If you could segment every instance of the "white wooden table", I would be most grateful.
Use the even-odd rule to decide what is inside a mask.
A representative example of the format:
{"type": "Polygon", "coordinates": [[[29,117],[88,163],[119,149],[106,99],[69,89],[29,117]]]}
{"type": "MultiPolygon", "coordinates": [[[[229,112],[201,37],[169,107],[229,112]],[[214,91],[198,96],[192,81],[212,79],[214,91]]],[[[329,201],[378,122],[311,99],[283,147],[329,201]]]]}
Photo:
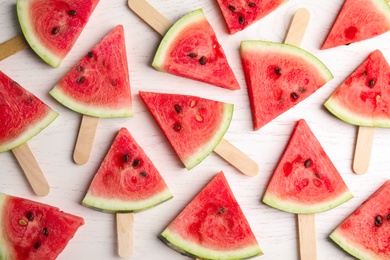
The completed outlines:
{"type": "MultiPolygon", "coordinates": [[[[146,260],[159,259],[188,259],[159,242],[157,236],[178,213],[217,172],[224,171],[233,191],[245,214],[264,253],[255,259],[298,259],[298,245],[295,216],[266,206],[261,201],[264,190],[289,138],[296,121],[301,118],[305,119],[355,196],[352,200],[330,211],[316,215],[317,243],[318,259],[353,259],[327,238],[331,231],[390,176],[390,129],[376,129],[370,169],[365,175],[354,175],[351,167],[357,127],[344,123],[328,113],[323,104],[326,99],[345,78],[375,49],[380,49],[390,61],[390,33],[359,43],[323,51],[319,49],[343,1],[339,0],[316,1],[308,0],[291,0],[279,9],[245,30],[234,35],[228,34],[215,0],[185,1],[181,0],[171,1],[149,0],[153,6],[173,22],[188,12],[201,7],[214,29],[241,86],[241,90],[234,92],[209,85],[159,72],[151,68],[151,62],[161,37],[128,8],[125,0],[101,0],[85,29],[71,52],[58,69],[54,69],[45,63],[30,49],[24,50],[0,62],[0,69],[49,105],[61,115],[52,124],[30,141],[29,145],[41,167],[51,187],[50,195],[43,197],[35,196],[12,153],[8,152],[0,154],[0,192],[23,197],[57,206],[63,210],[86,218],[84,224],[58,259],[119,259],[116,249],[115,216],[83,207],[80,203],[94,174],[120,127],[127,127],[158,168],[175,198],[147,211],[135,214],[135,252],[132,259],[146,260]],[[282,42],[293,14],[303,6],[311,11],[311,20],[301,46],[316,55],[330,68],[335,78],[303,102],[274,120],[257,132],[252,131],[252,123],[246,87],[239,54],[239,44],[241,40],[256,39],[282,42]],[[59,79],[92,47],[117,24],[122,24],[125,29],[134,114],[133,118],[100,120],[90,160],[86,165],[77,165],[71,160],[81,116],[57,103],[48,93],[59,79]],[[138,90],[188,94],[234,103],[235,107],[234,117],[225,139],[244,151],[260,165],[260,173],[254,177],[246,177],[213,153],[193,170],[187,171],[183,166],[138,96],[138,90]]],[[[0,0],[0,42],[4,42],[21,32],[17,19],[14,0],[0,0]]]]}

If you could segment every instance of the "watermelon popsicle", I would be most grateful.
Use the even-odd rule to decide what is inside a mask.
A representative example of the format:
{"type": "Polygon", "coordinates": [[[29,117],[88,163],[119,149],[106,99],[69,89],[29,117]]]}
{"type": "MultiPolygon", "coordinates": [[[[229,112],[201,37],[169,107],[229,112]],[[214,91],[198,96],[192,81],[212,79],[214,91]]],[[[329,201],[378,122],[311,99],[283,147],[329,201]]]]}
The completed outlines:
{"type": "Polygon", "coordinates": [[[124,36],[124,30],[122,25],[117,25],[64,76],[49,93],[59,102],[70,109],[83,115],[81,124],[73,155],[74,161],[78,164],[83,164],[88,161],[93,144],[94,137],[98,123],[99,118],[107,118],[128,117],[132,116],[132,101],[131,97],[128,66],[124,36]]]}
{"type": "Polygon", "coordinates": [[[39,133],[53,121],[59,115],[35,96],[5,74],[0,70],[0,102],[1,106],[0,121],[0,153],[11,150],[14,154],[27,178],[34,192],[39,196],[44,196],[49,193],[50,188],[33,154],[28,146],[27,141],[39,133]]]}
{"type": "Polygon", "coordinates": [[[121,257],[128,258],[133,254],[133,231],[134,213],[150,208],[168,200],[173,197],[162,177],[151,161],[126,128],[121,128],[118,132],[111,146],[93,179],[83,200],[82,204],[93,209],[116,214],[117,223],[118,245],[118,252],[121,257]]]}

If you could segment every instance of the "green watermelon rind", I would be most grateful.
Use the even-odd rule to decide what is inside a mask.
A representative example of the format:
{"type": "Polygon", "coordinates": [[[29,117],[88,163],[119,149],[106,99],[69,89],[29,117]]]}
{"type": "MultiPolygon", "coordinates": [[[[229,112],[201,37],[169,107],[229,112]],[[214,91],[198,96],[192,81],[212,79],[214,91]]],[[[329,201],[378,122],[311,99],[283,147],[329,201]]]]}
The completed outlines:
{"type": "Polygon", "coordinates": [[[49,125],[58,117],[58,113],[50,109],[44,118],[34,124],[29,125],[29,128],[16,138],[0,146],[0,153],[11,150],[25,143],[39,133],[49,125]]]}
{"type": "Polygon", "coordinates": [[[273,42],[269,41],[251,40],[246,40],[241,42],[241,47],[240,49],[241,53],[245,52],[262,50],[262,48],[268,48],[265,50],[270,50],[274,49],[277,52],[288,54],[300,57],[312,65],[326,82],[334,78],[333,74],[331,72],[323,62],[311,53],[301,48],[294,45],[283,43],[273,42]]]}
{"type": "Polygon", "coordinates": [[[82,104],[75,99],[70,98],[70,96],[63,93],[60,87],[56,85],[49,93],[59,102],[66,107],[81,114],[91,116],[93,117],[106,118],[132,117],[133,113],[132,108],[125,107],[120,109],[107,107],[106,108],[98,107],[88,104],[82,104]]]}
{"type": "Polygon", "coordinates": [[[324,212],[332,209],[340,205],[354,197],[352,193],[348,190],[340,194],[332,200],[328,200],[324,202],[320,203],[316,203],[312,205],[296,202],[286,200],[270,193],[271,192],[266,192],[263,197],[262,201],[266,204],[274,208],[284,211],[297,214],[310,214],[324,212]]]}
{"type": "Polygon", "coordinates": [[[230,125],[233,115],[234,105],[229,103],[224,103],[224,107],[221,121],[219,126],[214,134],[213,138],[206,143],[190,156],[188,158],[182,159],[184,165],[187,170],[190,170],[196,166],[201,162],[215,149],[222,139],[227,131],[230,125]]]}
{"type": "MultiPolygon", "coordinates": [[[[1,223],[3,223],[3,213],[2,215],[0,211],[0,259],[9,259],[10,257],[9,247],[7,246],[6,239],[3,235],[4,233],[4,231],[1,223]]],[[[7,196],[5,194],[1,194],[0,192],[0,208],[4,209],[4,205],[6,201],[7,196]]]]}
{"type": "Polygon", "coordinates": [[[245,259],[249,258],[263,254],[262,250],[261,250],[257,244],[246,247],[241,249],[233,250],[228,251],[224,250],[219,251],[208,248],[203,247],[193,242],[188,241],[183,237],[167,228],[159,235],[159,239],[163,241],[167,245],[173,249],[177,251],[190,257],[200,258],[205,259],[223,259],[227,260],[234,259],[245,259]]]}
{"type": "Polygon", "coordinates": [[[359,259],[372,260],[376,260],[380,259],[377,255],[373,254],[369,254],[369,250],[364,250],[361,246],[352,244],[352,241],[348,240],[347,237],[343,236],[342,233],[337,230],[336,230],[331,233],[329,237],[342,248],[347,252],[355,257],[359,259]]]}
{"type": "Polygon", "coordinates": [[[43,46],[36,34],[32,33],[34,30],[30,21],[30,17],[29,10],[30,0],[16,0],[17,10],[17,14],[18,18],[23,34],[29,45],[42,59],[50,65],[55,68],[59,66],[62,61],[62,58],[57,56],[56,54],[43,46]]]}
{"type": "Polygon", "coordinates": [[[167,72],[164,68],[165,60],[167,59],[167,55],[169,55],[168,49],[176,39],[179,35],[180,36],[182,31],[186,30],[189,24],[192,24],[205,19],[205,17],[202,9],[197,9],[187,14],[180,19],[174,24],[170,28],[166,33],[160,44],[153,60],[152,65],[155,69],[162,72],[167,72]]]}
{"type": "Polygon", "coordinates": [[[95,196],[88,192],[82,202],[82,205],[98,210],[105,212],[113,213],[128,212],[137,212],[145,210],[155,206],[168,200],[174,197],[169,190],[170,189],[166,189],[154,195],[147,199],[131,201],[127,199],[126,200],[112,199],[106,198],[99,196],[95,196]]]}
{"type": "Polygon", "coordinates": [[[332,96],[324,103],[325,107],[334,115],[341,120],[345,122],[353,125],[364,126],[375,127],[386,128],[390,128],[390,120],[387,118],[380,118],[366,117],[363,115],[356,113],[355,112],[345,108],[337,99],[332,96]]]}

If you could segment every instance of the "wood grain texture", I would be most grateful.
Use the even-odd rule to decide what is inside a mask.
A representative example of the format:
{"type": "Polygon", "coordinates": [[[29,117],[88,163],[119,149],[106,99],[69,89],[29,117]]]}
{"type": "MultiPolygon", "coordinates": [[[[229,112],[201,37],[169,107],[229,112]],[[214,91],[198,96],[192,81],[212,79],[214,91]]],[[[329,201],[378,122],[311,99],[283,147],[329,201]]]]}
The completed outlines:
{"type": "Polygon", "coordinates": [[[297,217],[299,238],[300,260],[313,260],[317,259],[316,244],[315,220],[315,214],[298,214],[297,217]]]}
{"type": "Polygon", "coordinates": [[[134,213],[117,213],[116,216],[117,229],[118,249],[118,253],[121,258],[125,258],[126,259],[130,258],[133,254],[134,248],[134,213]]]}
{"type": "Polygon", "coordinates": [[[77,139],[74,150],[73,158],[76,163],[81,165],[87,163],[90,157],[91,151],[93,146],[95,135],[99,120],[100,118],[83,115],[77,139]]]}
{"type": "Polygon", "coordinates": [[[29,46],[23,35],[17,35],[11,39],[4,42],[0,44],[0,61],[1,61],[10,56],[20,51],[29,47],[29,46]]]}
{"type": "Polygon", "coordinates": [[[359,126],[357,135],[353,161],[353,171],[357,174],[363,174],[367,172],[368,171],[371,157],[371,153],[373,140],[375,132],[375,128],[371,127],[361,126],[359,126]]]}

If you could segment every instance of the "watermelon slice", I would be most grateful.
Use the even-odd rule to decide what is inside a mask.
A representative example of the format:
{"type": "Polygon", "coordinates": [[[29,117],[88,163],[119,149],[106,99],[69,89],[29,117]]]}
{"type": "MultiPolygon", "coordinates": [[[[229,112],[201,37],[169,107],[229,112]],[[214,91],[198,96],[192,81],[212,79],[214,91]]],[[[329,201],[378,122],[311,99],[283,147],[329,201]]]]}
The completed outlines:
{"type": "Polygon", "coordinates": [[[122,25],[118,25],[107,35],[72,68],[58,83],[50,92],[52,96],[65,106],[81,114],[97,117],[127,117],[132,116],[132,102],[130,88],[128,67],[124,37],[124,30],[122,25]]]}
{"type": "Polygon", "coordinates": [[[221,11],[229,32],[231,35],[246,28],[250,25],[254,23],[267,15],[289,0],[252,0],[248,1],[238,0],[217,0],[217,2],[221,11]]]}
{"type": "Polygon", "coordinates": [[[194,96],[185,95],[148,92],[139,91],[139,95],[158,124],[185,166],[189,170],[198,164],[213,151],[225,134],[230,124],[234,107],[233,104],[229,104],[194,96]]]}
{"type": "Polygon", "coordinates": [[[116,213],[121,212],[136,212],[150,208],[173,197],[163,179],[143,150],[135,141],[126,128],[121,128],[118,133],[99,169],[91,183],[86,195],[82,202],[83,205],[99,210],[116,213]]]}
{"type": "Polygon", "coordinates": [[[160,44],[154,58],[152,65],[157,70],[192,79],[204,82],[231,90],[238,90],[240,88],[221,46],[218,41],[214,31],[203,13],[202,9],[197,9],[184,16],[171,27],[165,35],[160,44]]]}
{"type": "Polygon", "coordinates": [[[263,254],[245,217],[231,190],[223,172],[219,172],[198,194],[166,228],[159,237],[163,242],[173,249],[183,254],[201,259],[244,259],[263,254]]]}
{"type": "Polygon", "coordinates": [[[21,145],[36,135],[51,123],[59,115],[39,99],[10,78],[0,70],[0,153],[5,152],[21,145]]]}
{"type": "Polygon", "coordinates": [[[365,59],[345,81],[341,84],[324,104],[327,109],[333,114],[345,122],[356,125],[376,127],[390,127],[390,116],[389,112],[390,106],[390,67],[380,50],[375,50],[365,59]]]}
{"type": "Polygon", "coordinates": [[[389,241],[390,227],[390,210],[389,206],[390,190],[390,181],[387,181],[371,196],[352,214],[346,219],[331,233],[330,238],[346,251],[357,258],[362,259],[373,260],[390,259],[390,245],[389,241]]]}
{"type": "Polygon", "coordinates": [[[37,202],[0,193],[0,259],[47,260],[56,259],[58,255],[62,252],[67,245],[69,241],[73,237],[80,226],[84,224],[83,218],[60,211],[58,208],[37,202]]]}
{"type": "Polygon", "coordinates": [[[53,67],[58,67],[62,61],[70,51],[87,23],[99,0],[56,0],[52,1],[42,0],[17,0],[17,12],[20,25],[25,38],[33,50],[46,62],[53,67]]]}
{"type": "Polygon", "coordinates": [[[338,46],[366,40],[382,34],[390,30],[390,7],[386,0],[345,0],[345,1],[330,31],[321,48],[322,49],[326,49],[338,46]]]}
{"type": "Polygon", "coordinates": [[[323,212],[331,209],[345,202],[353,197],[337,170],[310,129],[305,120],[302,119],[297,122],[289,142],[275,170],[269,183],[262,201],[272,207],[288,212],[302,214],[323,212]]]}
{"type": "Polygon", "coordinates": [[[262,41],[242,41],[240,50],[242,62],[245,74],[252,113],[253,123],[253,129],[257,130],[281,114],[305,99],[334,77],[326,66],[318,59],[308,52],[298,47],[286,44],[262,41]]]}

